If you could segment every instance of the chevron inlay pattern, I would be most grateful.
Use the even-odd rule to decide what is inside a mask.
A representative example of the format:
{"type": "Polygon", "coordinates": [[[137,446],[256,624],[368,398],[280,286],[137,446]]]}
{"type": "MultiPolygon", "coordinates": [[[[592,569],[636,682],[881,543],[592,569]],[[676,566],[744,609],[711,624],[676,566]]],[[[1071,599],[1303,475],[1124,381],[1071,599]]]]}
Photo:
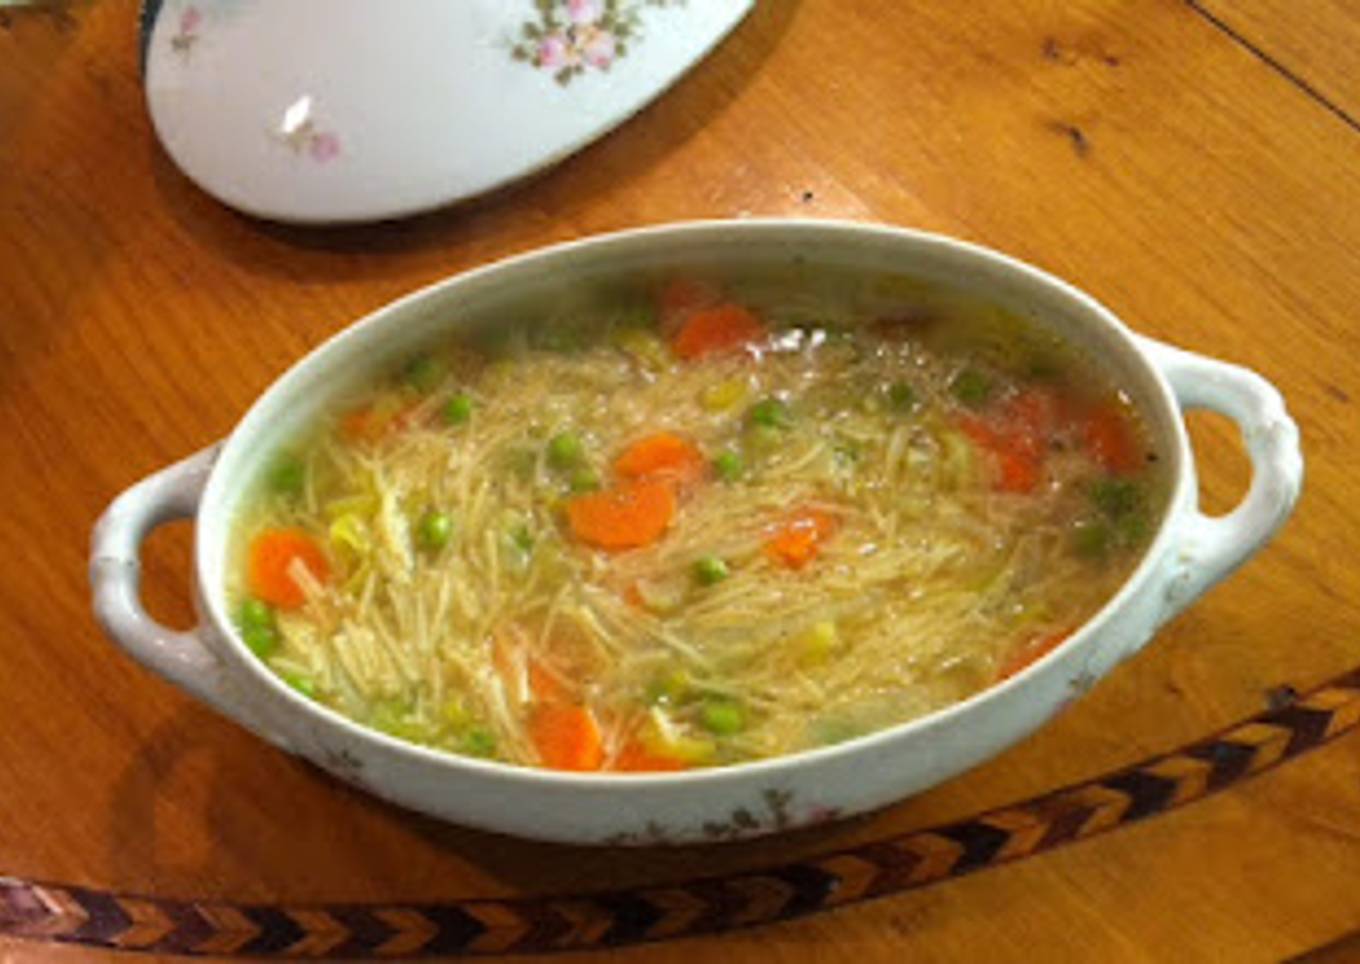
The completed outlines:
{"type": "Polygon", "coordinates": [[[1359,669],[1299,699],[1249,719],[1213,737],[1094,780],[954,823],[866,844],[807,861],[746,873],[655,888],[576,895],[404,905],[352,904],[305,906],[211,903],[118,894],[0,877],[0,937],[90,945],[128,951],[206,955],[370,958],[458,954],[485,955],[597,948],[696,935],[785,920],[901,891],[1033,855],[1200,799],[1349,731],[1360,721],[1360,673],[1359,669]]]}

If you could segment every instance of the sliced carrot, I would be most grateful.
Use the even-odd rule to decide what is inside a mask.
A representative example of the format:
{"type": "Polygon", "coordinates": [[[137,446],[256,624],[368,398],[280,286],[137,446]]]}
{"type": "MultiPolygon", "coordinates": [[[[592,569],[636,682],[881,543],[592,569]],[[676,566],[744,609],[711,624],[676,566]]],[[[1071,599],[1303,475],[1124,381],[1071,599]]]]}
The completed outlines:
{"type": "Polygon", "coordinates": [[[658,481],[643,480],[629,483],[615,488],[576,496],[567,503],[567,517],[573,534],[581,541],[601,549],[618,551],[646,546],[659,540],[669,528],[675,516],[677,505],[675,494],[669,485],[658,481]]]}
{"type": "Polygon", "coordinates": [[[372,407],[368,406],[350,411],[342,417],[340,426],[343,437],[350,442],[372,441],[380,436],[382,428],[381,421],[372,407]]]}
{"type": "Polygon", "coordinates": [[[255,537],[250,544],[248,564],[248,581],[251,593],[265,602],[283,609],[299,608],[305,601],[305,594],[292,575],[294,561],[300,561],[318,582],[326,583],[330,576],[330,566],[323,552],[312,538],[301,529],[273,529],[264,531],[255,537]]]}
{"type": "Polygon", "coordinates": [[[1004,680],[1016,675],[1055,649],[1073,634],[1071,629],[1038,637],[1010,655],[1002,665],[997,677],[998,681],[1004,680]]]}
{"type": "Polygon", "coordinates": [[[1015,446],[1027,448],[1036,457],[1040,456],[1059,425],[1062,405],[1058,397],[1052,390],[1041,387],[1030,387],[1021,391],[1007,402],[1003,409],[1003,417],[1008,425],[1015,446]]]}
{"type": "Polygon", "coordinates": [[[800,569],[813,560],[820,551],[814,534],[809,530],[793,528],[781,530],[767,542],[765,548],[768,555],[775,561],[791,569],[800,569]]]}
{"type": "Polygon", "coordinates": [[[1090,453],[1108,472],[1126,475],[1137,470],[1141,453],[1130,421],[1116,404],[1108,403],[1086,408],[1047,389],[1032,386],[1010,399],[995,417],[985,420],[969,416],[959,421],[960,428],[980,446],[997,455],[1002,464],[996,488],[1006,491],[1030,492],[1039,481],[1042,461],[1054,432],[1074,430],[1090,453]]]}
{"type": "Polygon", "coordinates": [[[1082,433],[1083,440],[1093,457],[1108,471],[1115,474],[1131,474],[1140,467],[1140,452],[1138,442],[1129,420],[1116,404],[1106,404],[1092,409],[1085,415],[1082,433]]]}
{"type": "Polygon", "coordinates": [[[975,444],[995,457],[998,470],[993,487],[1000,491],[1019,493],[1031,492],[1036,488],[1042,476],[1042,443],[1026,430],[1018,430],[1013,426],[998,424],[971,416],[959,418],[958,426],[975,444]]]}
{"type": "Polygon", "coordinates": [[[996,490],[1013,493],[1030,493],[1038,486],[1042,475],[1041,465],[1038,459],[1024,452],[1015,450],[997,452],[999,472],[995,485],[996,490]]]}
{"type": "Polygon", "coordinates": [[[957,424],[959,429],[973,441],[976,445],[989,451],[994,451],[1004,445],[1001,433],[990,423],[980,418],[969,416],[963,416],[958,419],[957,424]]]}
{"type": "Polygon", "coordinates": [[[765,543],[765,552],[773,561],[790,569],[801,569],[819,555],[821,544],[834,534],[838,526],[837,519],[822,510],[809,509],[800,511],[781,525],[765,543]]]}
{"type": "MultiPolygon", "coordinates": [[[[531,655],[521,658],[522,649],[517,649],[515,640],[502,633],[497,633],[492,655],[498,673],[512,684],[518,698],[526,694],[517,693],[526,683],[531,706],[527,721],[529,734],[543,764],[551,768],[571,770],[591,770],[599,768],[603,760],[602,742],[598,725],[590,710],[572,701],[563,683],[547,669],[542,661],[531,655]],[[522,673],[523,679],[516,679],[522,673]]],[[[509,631],[520,637],[519,644],[524,645],[522,636],[513,625],[509,631]]]]}
{"type": "Polygon", "coordinates": [[[555,702],[538,707],[530,716],[529,725],[530,735],[543,765],[553,769],[573,771],[590,771],[600,769],[604,761],[603,743],[600,728],[593,714],[587,707],[555,702]]]}
{"type": "Polygon", "coordinates": [[[634,741],[625,745],[613,764],[613,770],[619,772],[674,772],[689,769],[686,762],[675,757],[656,753],[650,750],[641,741],[634,741]]]}
{"type": "Polygon", "coordinates": [[[348,441],[356,443],[377,441],[390,432],[408,429],[418,424],[417,410],[421,407],[420,402],[413,402],[396,409],[385,405],[368,405],[352,410],[341,417],[340,434],[348,441]]]}
{"type": "Polygon", "coordinates": [[[535,701],[542,703],[560,702],[566,699],[566,692],[564,687],[557,677],[548,672],[539,660],[531,658],[528,662],[527,671],[530,691],[535,701]]]}
{"type": "Polygon", "coordinates": [[[661,432],[641,439],[631,444],[617,459],[614,467],[620,476],[630,479],[669,479],[680,484],[692,483],[702,478],[707,471],[708,463],[703,454],[694,443],[673,433],[661,432]]]}
{"type": "Polygon", "coordinates": [[[749,310],[739,305],[731,303],[695,312],[688,317],[672,342],[672,349],[677,356],[685,360],[693,360],[711,355],[735,350],[760,339],[765,335],[765,330],[759,319],[749,310]]]}

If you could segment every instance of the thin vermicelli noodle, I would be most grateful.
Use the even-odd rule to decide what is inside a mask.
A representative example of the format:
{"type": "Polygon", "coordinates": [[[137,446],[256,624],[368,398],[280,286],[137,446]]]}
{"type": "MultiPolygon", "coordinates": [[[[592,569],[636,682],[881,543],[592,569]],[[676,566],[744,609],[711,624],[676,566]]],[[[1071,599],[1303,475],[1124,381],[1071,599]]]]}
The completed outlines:
{"type": "Polygon", "coordinates": [[[311,698],[391,735],[465,754],[568,769],[661,770],[727,764],[832,743],[935,711],[1020,670],[1090,617],[1134,566],[1160,505],[1154,453],[1130,405],[1072,350],[1014,318],[935,308],[881,318],[835,317],[825,299],[747,289],[740,298],[694,283],[684,298],[668,287],[656,310],[581,312],[575,323],[508,329],[496,345],[439,345],[334,411],[276,459],[238,519],[233,593],[244,638],[277,674],[311,698]]]}

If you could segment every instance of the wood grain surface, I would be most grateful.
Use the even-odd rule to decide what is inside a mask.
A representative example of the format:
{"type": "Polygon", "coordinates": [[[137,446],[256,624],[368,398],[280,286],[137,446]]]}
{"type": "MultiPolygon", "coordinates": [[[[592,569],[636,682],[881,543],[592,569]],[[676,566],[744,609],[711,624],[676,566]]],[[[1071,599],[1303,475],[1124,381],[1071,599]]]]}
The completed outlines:
{"type": "Polygon", "coordinates": [[[1310,0],[1305,4],[1287,0],[1195,0],[1197,6],[1241,42],[1253,48],[1293,79],[1316,95],[1319,100],[1355,125],[1360,113],[1360,23],[1355,4],[1349,0],[1310,0]]]}
{"type": "MultiPolygon", "coordinates": [[[[983,0],[970,4],[767,0],[714,56],[638,118],[553,171],[472,205],[394,224],[319,232],[260,224],[227,211],[189,185],[157,148],[140,98],[133,0],[108,0],[71,11],[0,11],[0,489],[7,501],[0,565],[0,875],[159,897],[272,904],[440,902],[652,886],[796,861],[959,820],[1172,751],[1259,713],[1288,686],[1302,693],[1360,665],[1360,458],[1360,270],[1360,136],[1354,122],[1354,53],[1328,45],[1360,21],[1351,4],[1320,4],[1337,26],[1318,34],[1260,12],[1238,26],[1249,44],[1192,5],[1174,0],[983,0]],[[583,851],[491,837],[403,813],[344,786],[256,740],[123,658],[90,618],[85,563],[90,526],[109,499],[142,476],[225,435],[259,392],[311,345],[394,297],[455,271],[544,243],[638,224],[747,214],[858,218],[939,230],[1000,248],[1054,271],[1096,295],[1140,331],[1256,368],[1282,389],[1303,430],[1309,477],[1297,515],[1271,547],[1040,734],[964,777],[870,817],[786,839],[682,851],[583,851]]],[[[731,961],[957,960],[1268,961],[1309,952],[1360,928],[1360,743],[1345,735],[1208,799],[1035,857],[797,922],[616,952],[614,958],[661,963],[705,955],[731,961]]],[[[188,526],[158,532],[147,547],[144,594],[154,614],[187,625],[188,526]]],[[[1237,434],[1223,419],[1193,419],[1206,503],[1224,509],[1241,494],[1247,474],[1237,434]]],[[[0,943],[0,956],[67,958],[92,952],[21,940],[0,943]]],[[[1205,5],[1227,21],[1265,4],[1205,5]]]]}

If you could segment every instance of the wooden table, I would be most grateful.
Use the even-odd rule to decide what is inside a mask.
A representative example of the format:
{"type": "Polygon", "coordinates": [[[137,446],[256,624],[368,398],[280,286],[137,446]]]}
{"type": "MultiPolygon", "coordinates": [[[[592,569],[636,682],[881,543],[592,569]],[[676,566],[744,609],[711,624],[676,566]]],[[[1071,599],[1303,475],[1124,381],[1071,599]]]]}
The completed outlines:
{"type": "MultiPolygon", "coordinates": [[[[100,954],[91,947],[269,953],[521,952],[664,939],[617,953],[617,960],[1268,961],[1311,952],[1315,961],[1360,959],[1360,822],[1360,677],[1343,675],[1360,667],[1360,425],[1355,406],[1360,390],[1360,11],[1348,0],[1116,0],[939,2],[768,0],[717,54],[637,119],[549,174],[473,205],[396,224],[325,232],[257,224],[222,208],[187,184],[156,146],[140,99],[132,0],[106,0],[64,13],[0,11],[0,488],[5,504],[0,572],[0,874],[0,957],[100,954]],[[103,639],[90,617],[84,559],[91,524],[110,497],[140,477],[222,436],[276,373],[325,336],[403,292],[455,271],[547,242],[643,223],[743,213],[872,219],[939,230],[1009,250],[1089,289],[1142,331],[1254,367],[1281,387],[1303,428],[1309,478],[1299,512],[1276,543],[1042,733],[967,776],[873,816],[796,837],[694,851],[584,852],[501,839],[422,819],[380,803],[263,744],[132,664],[103,639]]],[[[176,526],[150,541],[144,590],[154,614],[187,625],[188,526],[176,526]]],[[[1245,485],[1245,458],[1226,420],[1194,418],[1208,505],[1227,507],[1245,485]]]]}

